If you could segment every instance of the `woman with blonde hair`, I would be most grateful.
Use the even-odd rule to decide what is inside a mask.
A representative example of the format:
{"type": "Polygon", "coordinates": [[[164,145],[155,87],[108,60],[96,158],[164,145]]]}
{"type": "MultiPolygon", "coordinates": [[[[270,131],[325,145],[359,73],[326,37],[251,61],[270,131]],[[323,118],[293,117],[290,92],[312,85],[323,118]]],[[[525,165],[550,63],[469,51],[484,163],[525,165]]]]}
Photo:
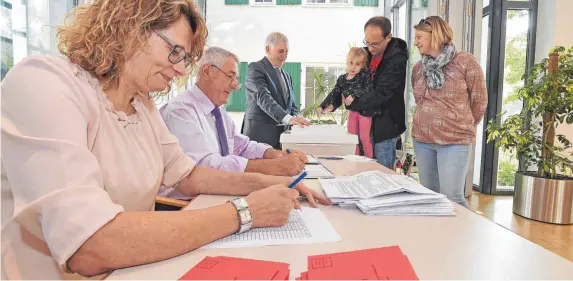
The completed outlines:
{"type": "Polygon", "coordinates": [[[435,15],[421,20],[415,27],[415,42],[423,58],[413,69],[412,82],[416,104],[412,132],[417,163],[422,184],[428,188],[446,195],[451,200],[465,207],[470,207],[465,200],[464,189],[468,166],[470,162],[476,127],[483,117],[487,104],[487,95],[484,76],[478,61],[472,54],[462,51],[457,51],[453,41],[453,31],[446,21],[435,15]]]}
{"type": "MultiPolygon", "coordinates": [[[[352,47],[347,56],[347,72],[339,76],[334,87],[321,104],[318,110],[319,114],[331,112],[342,105],[342,100],[349,96],[356,98],[362,97],[371,93],[373,89],[373,83],[371,79],[371,71],[367,65],[368,57],[368,53],[364,48],[356,47],[352,47]]],[[[360,143],[365,156],[372,158],[374,157],[374,149],[371,137],[371,133],[372,115],[380,114],[380,110],[364,110],[359,112],[352,109],[352,104],[345,107],[350,111],[347,125],[349,133],[359,136],[360,143]]],[[[355,154],[360,156],[360,148],[357,144],[355,154]]]]}
{"type": "MultiPolygon", "coordinates": [[[[313,197],[324,203],[329,201],[299,184],[295,190],[287,188],[292,178],[257,174],[224,172],[196,166],[192,159],[183,153],[175,137],[169,133],[151,99],[150,93],[165,92],[174,78],[189,76],[202,54],[207,36],[206,27],[194,0],[134,0],[128,1],[97,0],[75,9],[73,22],[58,31],[59,47],[64,56],[42,56],[28,57],[12,69],[2,83],[2,258],[8,261],[4,245],[19,245],[19,237],[32,237],[42,242],[45,255],[52,258],[61,269],[89,276],[100,274],[115,269],[154,262],[186,253],[230,234],[245,231],[252,227],[278,226],[286,223],[291,209],[299,206],[298,191],[314,202],[313,197]],[[200,194],[249,195],[225,204],[201,210],[176,212],[152,212],[157,191],[161,185],[175,188],[189,196],[200,194]],[[14,225],[22,226],[21,233],[12,232],[14,225]]],[[[20,273],[47,278],[35,259],[23,257],[31,249],[11,251],[21,262],[33,264],[20,273]]],[[[14,268],[5,269],[3,261],[3,273],[14,272],[14,268]]]]}

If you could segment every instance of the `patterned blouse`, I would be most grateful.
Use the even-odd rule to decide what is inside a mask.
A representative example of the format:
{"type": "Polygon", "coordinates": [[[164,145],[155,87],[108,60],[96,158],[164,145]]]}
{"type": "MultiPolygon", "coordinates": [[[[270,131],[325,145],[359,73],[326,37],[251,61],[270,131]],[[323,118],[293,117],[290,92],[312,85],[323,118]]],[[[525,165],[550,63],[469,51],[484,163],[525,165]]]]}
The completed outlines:
{"type": "Polygon", "coordinates": [[[457,53],[450,63],[443,69],[446,77],[443,89],[426,89],[426,78],[422,72],[422,61],[418,62],[413,70],[412,80],[413,90],[416,102],[416,108],[414,116],[412,132],[413,137],[416,141],[424,143],[445,145],[450,144],[474,144],[476,126],[480,123],[486,109],[488,98],[483,71],[477,60],[472,54],[462,51],[457,53]]]}
{"type": "MultiPolygon", "coordinates": [[[[355,99],[373,92],[373,82],[371,79],[369,68],[365,68],[350,80],[347,79],[348,73],[339,76],[333,89],[321,104],[321,108],[325,108],[332,103],[335,109],[341,106],[342,102],[342,97],[353,96],[355,99]]],[[[380,110],[375,111],[371,110],[358,112],[360,115],[372,117],[373,116],[380,113],[380,110]]],[[[349,110],[353,110],[351,105],[345,107],[349,110]]]]}

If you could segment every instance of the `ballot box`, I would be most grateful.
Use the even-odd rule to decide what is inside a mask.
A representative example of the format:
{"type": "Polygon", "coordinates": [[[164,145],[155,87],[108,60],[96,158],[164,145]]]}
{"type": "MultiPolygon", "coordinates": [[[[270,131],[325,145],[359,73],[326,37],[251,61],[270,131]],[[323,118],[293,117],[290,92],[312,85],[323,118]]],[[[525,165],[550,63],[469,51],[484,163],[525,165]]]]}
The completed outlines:
{"type": "Polygon", "coordinates": [[[299,150],[307,154],[318,155],[336,155],[341,156],[355,153],[356,146],[358,143],[358,135],[347,134],[345,126],[329,124],[327,125],[314,125],[306,127],[299,127],[295,126],[281,134],[280,141],[282,149],[292,149],[299,150]]]}

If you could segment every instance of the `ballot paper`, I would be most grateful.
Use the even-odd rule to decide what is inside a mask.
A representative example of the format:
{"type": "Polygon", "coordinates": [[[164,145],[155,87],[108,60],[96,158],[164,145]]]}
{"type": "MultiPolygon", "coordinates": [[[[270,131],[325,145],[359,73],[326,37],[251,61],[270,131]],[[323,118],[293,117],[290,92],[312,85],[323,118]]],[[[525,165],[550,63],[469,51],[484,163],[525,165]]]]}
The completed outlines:
{"type": "Polygon", "coordinates": [[[444,202],[445,198],[447,202],[446,196],[442,194],[414,194],[402,192],[368,199],[359,200],[355,201],[365,208],[373,208],[388,207],[405,206],[419,204],[437,203],[444,202]]]}
{"type": "Polygon", "coordinates": [[[354,162],[360,162],[358,163],[365,162],[372,162],[377,160],[370,158],[364,156],[356,155],[346,155],[341,158],[354,162]]]}
{"type": "Polygon", "coordinates": [[[301,209],[296,209],[291,211],[287,224],[280,227],[274,227],[256,228],[240,234],[234,234],[218,240],[203,247],[204,248],[230,248],[251,247],[273,245],[304,244],[319,243],[324,243],[342,241],[339,235],[326,218],[320,209],[301,206],[301,209]]]}
{"type": "Polygon", "coordinates": [[[370,215],[394,215],[427,216],[433,215],[438,216],[448,216],[455,215],[455,209],[453,204],[443,195],[426,188],[407,176],[383,173],[379,171],[369,171],[354,176],[331,179],[319,179],[325,193],[332,203],[343,208],[358,208],[364,213],[370,215]]]}
{"type": "Polygon", "coordinates": [[[320,164],[320,162],[315,157],[311,155],[307,155],[307,159],[306,164],[320,164]]]}
{"type": "Polygon", "coordinates": [[[332,179],[320,179],[320,182],[326,194],[329,198],[358,199],[366,199],[384,195],[402,192],[407,192],[421,194],[434,194],[436,193],[422,186],[406,176],[390,174],[386,174],[379,171],[370,171],[347,177],[340,177],[332,179]]]}
{"type": "Polygon", "coordinates": [[[309,165],[307,164],[304,169],[307,173],[306,179],[309,179],[334,178],[334,176],[332,172],[331,172],[325,167],[321,164],[313,164],[309,165]]]}

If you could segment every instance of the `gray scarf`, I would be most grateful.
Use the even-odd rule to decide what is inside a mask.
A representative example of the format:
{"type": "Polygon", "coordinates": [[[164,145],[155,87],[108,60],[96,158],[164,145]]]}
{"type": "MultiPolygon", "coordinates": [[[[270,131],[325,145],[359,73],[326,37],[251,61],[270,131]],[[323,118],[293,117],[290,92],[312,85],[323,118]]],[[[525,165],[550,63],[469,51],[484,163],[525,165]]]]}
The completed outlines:
{"type": "Polygon", "coordinates": [[[445,45],[442,49],[441,53],[435,60],[432,56],[424,55],[422,59],[422,72],[426,77],[428,89],[439,89],[443,88],[445,80],[445,76],[443,70],[444,67],[452,60],[456,53],[456,49],[453,43],[445,45]]]}

